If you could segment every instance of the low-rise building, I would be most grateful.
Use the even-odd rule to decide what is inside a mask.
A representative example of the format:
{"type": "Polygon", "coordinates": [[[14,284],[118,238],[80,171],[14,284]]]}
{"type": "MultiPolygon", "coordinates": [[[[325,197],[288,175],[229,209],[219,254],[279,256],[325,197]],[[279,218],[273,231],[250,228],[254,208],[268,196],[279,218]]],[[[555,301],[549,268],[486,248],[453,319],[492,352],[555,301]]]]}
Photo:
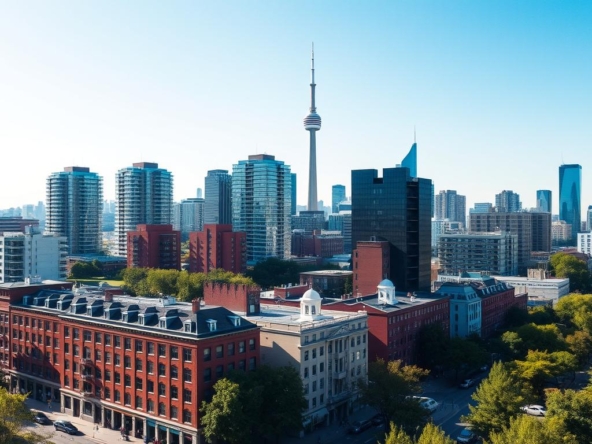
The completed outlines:
{"type": "Polygon", "coordinates": [[[504,282],[515,288],[517,294],[528,293],[528,304],[533,306],[538,305],[556,305],[559,299],[570,293],[570,282],[569,278],[555,278],[547,277],[546,271],[541,269],[528,269],[528,277],[504,276],[493,276],[496,280],[504,282]]]}
{"type": "Polygon", "coordinates": [[[346,286],[348,280],[351,282],[353,272],[345,270],[319,270],[321,271],[300,272],[300,285],[305,285],[320,293],[324,297],[341,297],[345,294],[346,286]]]}

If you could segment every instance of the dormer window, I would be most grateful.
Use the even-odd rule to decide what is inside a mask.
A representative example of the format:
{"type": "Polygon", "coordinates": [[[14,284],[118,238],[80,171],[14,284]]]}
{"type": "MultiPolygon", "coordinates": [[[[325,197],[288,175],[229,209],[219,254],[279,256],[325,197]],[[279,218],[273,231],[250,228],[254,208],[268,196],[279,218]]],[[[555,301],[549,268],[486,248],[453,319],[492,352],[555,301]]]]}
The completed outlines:
{"type": "Polygon", "coordinates": [[[217,325],[217,321],[212,319],[209,319],[205,322],[208,324],[208,328],[210,332],[216,331],[217,325]]]}
{"type": "Polygon", "coordinates": [[[192,321],[185,321],[184,326],[184,332],[190,333],[195,332],[195,323],[192,321]]]}
{"type": "Polygon", "coordinates": [[[166,329],[166,320],[164,319],[160,319],[159,322],[159,328],[166,329]]]}
{"type": "Polygon", "coordinates": [[[139,315],[139,324],[141,325],[145,325],[145,320],[144,315],[139,315]]]}
{"type": "Polygon", "coordinates": [[[123,318],[122,321],[124,322],[128,322],[128,314],[127,312],[123,314],[123,318]]]}
{"type": "Polygon", "coordinates": [[[238,316],[229,316],[229,319],[233,326],[238,327],[240,326],[240,322],[241,318],[238,316]]]}
{"type": "MultiPolygon", "coordinates": [[[[92,316],[92,307],[90,306],[88,307],[87,308],[87,314],[88,316],[92,316]]],[[[47,301],[46,302],[47,304],[47,301]]]]}

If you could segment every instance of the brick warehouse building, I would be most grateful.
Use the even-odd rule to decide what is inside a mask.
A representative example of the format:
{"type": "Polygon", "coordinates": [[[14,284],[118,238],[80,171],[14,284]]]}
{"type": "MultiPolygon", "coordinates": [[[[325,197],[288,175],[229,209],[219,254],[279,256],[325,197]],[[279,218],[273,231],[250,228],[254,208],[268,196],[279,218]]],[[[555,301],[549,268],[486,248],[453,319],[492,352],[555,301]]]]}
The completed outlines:
{"type": "Polygon", "coordinates": [[[199,302],[180,303],[169,297],[154,299],[106,295],[101,292],[81,292],[58,289],[54,285],[29,285],[28,292],[21,288],[11,296],[10,305],[3,301],[1,322],[11,339],[8,345],[4,335],[4,354],[8,353],[8,370],[12,389],[30,393],[38,399],[45,400],[50,394],[63,412],[116,429],[123,426],[134,436],[146,435],[151,438],[166,439],[167,443],[182,444],[199,442],[199,407],[202,401],[211,397],[214,382],[233,369],[255,369],[259,359],[259,330],[257,326],[223,307],[200,306],[199,302]]]}
{"type": "Polygon", "coordinates": [[[172,225],[156,225],[138,224],[136,231],[131,231],[127,233],[127,264],[128,268],[138,267],[168,269],[180,270],[181,240],[181,236],[180,231],[173,230],[172,225]]]}
{"type": "Polygon", "coordinates": [[[214,269],[223,269],[237,274],[246,272],[246,232],[233,232],[231,224],[205,224],[202,232],[193,232],[189,234],[190,250],[190,256],[189,271],[194,272],[203,272],[207,273],[214,269]]]}

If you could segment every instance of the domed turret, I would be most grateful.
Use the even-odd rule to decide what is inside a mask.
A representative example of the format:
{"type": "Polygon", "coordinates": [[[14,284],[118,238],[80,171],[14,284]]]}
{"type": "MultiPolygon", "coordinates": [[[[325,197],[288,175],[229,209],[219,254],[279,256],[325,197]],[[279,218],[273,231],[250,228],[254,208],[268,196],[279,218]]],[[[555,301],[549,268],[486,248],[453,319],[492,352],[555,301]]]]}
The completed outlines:
{"type": "Polygon", "coordinates": [[[300,314],[299,321],[310,321],[317,320],[321,318],[321,307],[322,299],[319,293],[311,288],[305,292],[303,296],[300,300],[300,314]]]}

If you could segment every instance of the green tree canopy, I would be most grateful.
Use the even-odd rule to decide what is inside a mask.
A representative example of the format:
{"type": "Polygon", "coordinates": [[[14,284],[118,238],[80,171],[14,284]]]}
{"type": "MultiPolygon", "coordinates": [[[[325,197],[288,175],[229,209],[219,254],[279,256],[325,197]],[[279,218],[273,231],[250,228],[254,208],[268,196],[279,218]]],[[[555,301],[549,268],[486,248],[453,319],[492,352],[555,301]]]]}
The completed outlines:
{"type": "Polygon", "coordinates": [[[568,325],[572,325],[581,330],[587,331],[588,333],[592,334],[592,295],[570,294],[559,299],[559,300],[555,308],[555,311],[561,322],[568,325]]]}
{"type": "Polygon", "coordinates": [[[11,394],[5,387],[0,387],[0,444],[14,444],[18,443],[27,444],[51,444],[49,437],[26,428],[33,419],[33,415],[25,403],[27,395],[15,394],[11,394]]]}
{"type": "Polygon", "coordinates": [[[530,384],[536,394],[542,395],[545,382],[549,379],[557,377],[576,370],[578,363],[576,358],[573,354],[563,351],[550,353],[546,352],[529,350],[525,360],[518,360],[514,361],[515,368],[513,373],[522,380],[530,384]]]}
{"type": "Polygon", "coordinates": [[[592,443],[592,390],[590,387],[580,391],[568,390],[563,391],[557,390],[547,391],[547,420],[557,429],[560,436],[573,437],[573,440],[581,444],[588,443],[592,443]]]}
{"type": "Polygon", "coordinates": [[[516,377],[500,362],[493,363],[493,365],[487,378],[485,378],[471,397],[477,402],[476,406],[469,405],[470,412],[464,420],[472,425],[478,434],[486,438],[493,432],[499,433],[510,424],[510,420],[520,411],[520,407],[525,404],[528,394],[522,382],[516,377]]]}
{"type": "Polygon", "coordinates": [[[265,289],[286,284],[295,283],[299,282],[299,276],[300,268],[296,262],[278,259],[279,258],[269,258],[256,264],[252,270],[247,273],[258,285],[265,289]]]}
{"type": "Polygon", "coordinates": [[[417,349],[418,362],[423,367],[432,370],[445,364],[446,360],[446,351],[449,347],[450,339],[444,330],[441,323],[434,323],[423,326],[420,330],[418,338],[417,349]]]}
{"type": "Polygon", "coordinates": [[[570,290],[573,291],[588,292],[591,288],[591,281],[589,271],[585,262],[569,254],[562,252],[554,253],[550,258],[550,264],[556,276],[562,278],[570,278],[570,290]]]}
{"type": "Polygon", "coordinates": [[[442,429],[432,423],[428,423],[426,424],[417,440],[413,440],[402,428],[398,427],[392,422],[390,424],[390,430],[385,439],[385,444],[454,444],[454,441],[447,436],[442,429]]]}
{"type": "Polygon", "coordinates": [[[568,347],[570,352],[575,356],[581,366],[583,366],[589,362],[592,351],[592,335],[586,331],[577,330],[573,334],[566,337],[566,343],[568,347]]]}
{"type": "Polygon", "coordinates": [[[524,414],[520,414],[515,417],[510,419],[509,425],[503,427],[500,432],[493,432],[490,437],[489,443],[494,444],[555,444],[566,443],[559,436],[548,428],[545,423],[533,417],[524,414]]]}

